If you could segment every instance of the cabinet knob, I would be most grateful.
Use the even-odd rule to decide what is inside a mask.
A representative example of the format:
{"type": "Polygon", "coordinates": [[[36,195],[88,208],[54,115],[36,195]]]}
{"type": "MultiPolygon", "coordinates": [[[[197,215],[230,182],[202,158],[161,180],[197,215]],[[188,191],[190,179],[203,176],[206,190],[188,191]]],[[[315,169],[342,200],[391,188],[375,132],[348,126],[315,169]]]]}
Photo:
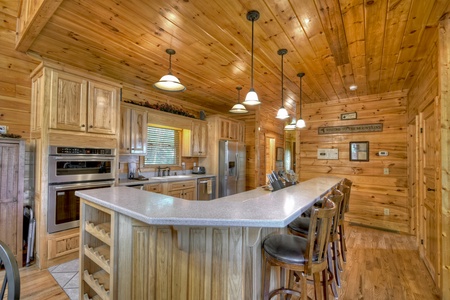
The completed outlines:
{"type": "Polygon", "coordinates": [[[81,127],[84,128],[85,126],[86,125],[82,124],[81,127]]]}
{"type": "Polygon", "coordinates": [[[88,126],[91,128],[93,128],[93,125],[88,126]]]}

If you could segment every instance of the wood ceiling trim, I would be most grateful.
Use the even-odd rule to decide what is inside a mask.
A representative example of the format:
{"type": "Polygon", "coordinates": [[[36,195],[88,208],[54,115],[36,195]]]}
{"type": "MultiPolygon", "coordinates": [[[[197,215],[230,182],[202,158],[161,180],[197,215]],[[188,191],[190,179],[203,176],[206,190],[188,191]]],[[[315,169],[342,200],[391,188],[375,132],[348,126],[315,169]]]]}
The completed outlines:
{"type": "MultiPolygon", "coordinates": [[[[17,37],[15,50],[22,52],[26,52],[30,47],[47,23],[52,16],[61,4],[63,0],[41,0],[38,7],[29,20],[27,19],[31,16],[22,16],[27,18],[25,25],[19,21],[18,24],[21,23],[26,28],[21,28],[18,30],[19,34],[17,37]]],[[[24,7],[24,10],[28,11],[28,7],[24,7]]],[[[30,2],[25,2],[29,5],[30,5],[30,2]]],[[[32,12],[27,12],[28,14],[32,12]]]]}

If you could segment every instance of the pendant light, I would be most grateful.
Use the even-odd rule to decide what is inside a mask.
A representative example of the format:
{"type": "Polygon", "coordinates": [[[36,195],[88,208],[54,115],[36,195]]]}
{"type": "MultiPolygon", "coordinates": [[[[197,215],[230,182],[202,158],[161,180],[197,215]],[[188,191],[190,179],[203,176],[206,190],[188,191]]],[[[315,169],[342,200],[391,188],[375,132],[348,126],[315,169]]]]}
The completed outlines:
{"type": "Polygon", "coordinates": [[[284,129],[287,130],[295,130],[296,128],[296,121],[295,117],[293,117],[290,123],[286,125],[284,129]]]}
{"type": "Polygon", "coordinates": [[[163,76],[160,80],[153,85],[156,88],[160,90],[171,92],[181,92],[186,90],[186,87],[180,83],[179,79],[176,76],[172,75],[171,64],[171,56],[175,54],[175,50],[171,49],[166,49],[166,53],[170,54],[169,55],[169,65],[168,74],[163,76]]]}
{"type": "Polygon", "coordinates": [[[238,92],[238,97],[237,104],[234,105],[229,112],[234,113],[246,113],[248,112],[245,107],[245,106],[240,103],[240,91],[242,88],[241,86],[237,86],[236,88],[238,92]]]}
{"type": "Polygon", "coordinates": [[[281,106],[279,110],[278,111],[276,118],[281,119],[285,119],[289,117],[289,115],[287,111],[284,107],[284,99],[283,101],[284,95],[284,85],[283,87],[284,77],[283,61],[283,57],[287,52],[287,50],[285,49],[279,49],[277,53],[281,56],[281,106]]]}
{"type": "Polygon", "coordinates": [[[243,104],[248,105],[258,105],[262,102],[259,101],[257,93],[255,92],[253,84],[254,80],[254,70],[253,72],[254,66],[254,22],[259,19],[260,15],[258,11],[254,10],[247,12],[247,20],[251,21],[252,23],[252,27],[251,58],[251,84],[249,92],[248,92],[244,101],[243,104]]]}
{"type": "Polygon", "coordinates": [[[305,128],[306,126],[305,122],[302,118],[302,79],[304,75],[305,77],[305,73],[301,73],[303,72],[297,74],[297,75],[300,79],[300,117],[296,124],[296,127],[299,128],[305,128]]]}

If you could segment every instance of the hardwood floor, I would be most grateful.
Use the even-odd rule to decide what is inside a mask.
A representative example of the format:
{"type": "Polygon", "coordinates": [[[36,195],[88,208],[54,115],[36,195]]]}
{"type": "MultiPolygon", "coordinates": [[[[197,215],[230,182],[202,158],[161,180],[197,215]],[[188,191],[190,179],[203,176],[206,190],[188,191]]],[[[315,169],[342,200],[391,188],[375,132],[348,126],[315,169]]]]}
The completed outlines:
{"type": "MultiPolygon", "coordinates": [[[[358,299],[382,299],[391,300],[412,299],[423,300],[440,299],[438,290],[435,286],[430,275],[420,259],[415,246],[415,238],[411,236],[346,224],[348,248],[347,262],[344,266],[344,271],[341,275],[343,280],[342,286],[339,290],[339,299],[353,300],[358,299]]],[[[38,270],[34,267],[21,270],[21,300],[58,299],[69,299],[47,270],[38,270]]],[[[4,276],[0,271],[0,279],[4,276]]],[[[312,295],[310,290],[308,294],[312,295]]]]}

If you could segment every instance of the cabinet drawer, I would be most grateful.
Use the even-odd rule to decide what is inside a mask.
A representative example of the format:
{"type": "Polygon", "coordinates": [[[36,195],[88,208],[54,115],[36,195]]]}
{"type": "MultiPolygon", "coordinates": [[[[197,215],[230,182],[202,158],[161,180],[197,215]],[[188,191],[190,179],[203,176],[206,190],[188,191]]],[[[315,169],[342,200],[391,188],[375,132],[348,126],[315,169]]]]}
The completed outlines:
{"type": "Polygon", "coordinates": [[[145,184],[144,186],[144,190],[156,193],[162,193],[163,188],[163,184],[159,183],[154,183],[156,184],[145,184]]]}
{"type": "Polygon", "coordinates": [[[196,183],[196,181],[195,180],[191,180],[189,181],[171,182],[168,183],[168,191],[183,189],[190,188],[194,188],[196,183]]]}

